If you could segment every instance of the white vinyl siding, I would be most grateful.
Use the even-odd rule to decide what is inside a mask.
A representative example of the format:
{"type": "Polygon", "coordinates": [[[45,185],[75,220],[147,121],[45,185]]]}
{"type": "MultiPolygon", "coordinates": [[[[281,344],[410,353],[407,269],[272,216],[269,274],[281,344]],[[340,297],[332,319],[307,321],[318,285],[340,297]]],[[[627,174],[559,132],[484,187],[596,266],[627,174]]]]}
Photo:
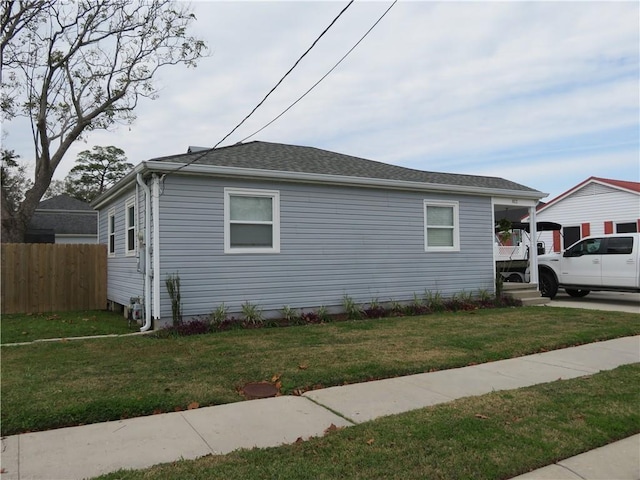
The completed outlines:
{"type": "Polygon", "coordinates": [[[136,218],[135,197],[131,197],[125,204],[125,240],[126,256],[135,255],[136,251],[136,218]]]}
{"type": "MultiPolygon", "coordinates": [[[[612,222],[615,233],[617,224],[637,222],[640,217],[640,209],[639,205],[640,195],[597,183],[590,183],[536,213],[536,221],[549,221],[558,223],[564,226],[573,226],[590,223],[590,235],[605,235],[605,222],[612,222]]],[[[538,240],[546,243],[548,252],[553,244],[553,232],[540,232],[538,240]]],[[[564,242],[565,247],[571,246],[564,242]]]]}
{"type": "Polygon", "coordinates": [[[428,200],[424,200],[425,247],[425,251],[429,252],[438,251],[459,251],[459,216],[458,211],[459,207],[458,202],[443,202],[428,200]]]}
{"type": "Polygon", "coordinates": [[[224,253],[280,253],[280,246],[279,191],[225,188],[224,253]]]}
{"type": "Polygon", "coordinates": [[[108,213],[108,218],[107,222],[108,226],[108,256],[114,256],[116,247],[115,242],[115,209],[111,209],[108,213]]]}

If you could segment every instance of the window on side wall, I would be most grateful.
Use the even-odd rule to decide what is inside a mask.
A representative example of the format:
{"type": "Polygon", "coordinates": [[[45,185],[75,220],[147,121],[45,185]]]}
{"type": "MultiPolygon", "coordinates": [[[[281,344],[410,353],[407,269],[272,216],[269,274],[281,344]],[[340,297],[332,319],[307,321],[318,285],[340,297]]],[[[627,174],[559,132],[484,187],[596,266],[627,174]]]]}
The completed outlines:
{"type": "Polygon", "coordinates": [[[279,191],[225,188],[224,209],[224,253],[280,253],[279,191]]]}
{"type": "Polygon", "coordinates": [[[424,205],[425,241],[425,251],[430,252],[434,252],[459,251],[459,203],[454,201],[448,202],[425,200],[424,205]]]}
{"type": "Polygon", "coordinates": [[[626,223],[617,223],[616,226],[616,233],[634,233],[638,231],[638,226],[637,222],[630,222],[626,223]]]}
{"type": "Polygon", "coordinates": [[[135,197],[131,197],[133,198],[128,199],[125,205],[125,214],[126,248],[126,255],[135,255],[136,251],[136,218],[135,197]]]}
{"type": "Polygon", "coordinates": [[[115,209],[111,209],[108,213],[108,255],[111,256],[115,255],[115,209]]]}

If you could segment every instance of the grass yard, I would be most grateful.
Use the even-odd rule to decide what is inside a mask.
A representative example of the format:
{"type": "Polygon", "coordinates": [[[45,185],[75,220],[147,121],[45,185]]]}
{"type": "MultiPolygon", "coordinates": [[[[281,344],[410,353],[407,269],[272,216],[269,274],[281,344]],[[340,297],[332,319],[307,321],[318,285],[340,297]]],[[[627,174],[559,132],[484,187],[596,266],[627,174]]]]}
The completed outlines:
{"type": "Polygon", "coordinates": [[[1,381],[2,385],[2,435],[104,421],[183,409],[193,402],[205,406],[243,400],[236,390],[249,381],[271,380],[274,375],[280,376],[282,393],[289,394],[315,388],[463,366],[612,338],[640,334],[639,316],[629,313],[592,311],[572,309],[529,307],[436,314],[424,316],[355,321],[284,328],[229,331],[189,337],[127,337],[2,347],[1,381]]]}
{"type": "Polygon", "coordinates": [[[35,314],[3,314],[0,325],[0,339],[2,344],[28,342],[39,339],[56,338],[63,338],[112,334],[124,334],[139,331],[139,327],[128,327],[128,321],[120,314],[107,311],[79,311],[74,312],[66,312],[35,314]]]}
{"type": "Polygon", "coordinates": [[[517,390],[492,393],[481,397],[472,397],[437,406],[388,417],[329,433],[324,437],[280,447],[239,451],[223,456],[209,456],[191,461],[181,461],[137,471],[121,471],[99,477],[103,480],[244,479],[419,479],[506,479],[640,432],[640,413],[637,407],[640,402],[640,365],[635,364],[583,378],[549,383],[517,390]]]}

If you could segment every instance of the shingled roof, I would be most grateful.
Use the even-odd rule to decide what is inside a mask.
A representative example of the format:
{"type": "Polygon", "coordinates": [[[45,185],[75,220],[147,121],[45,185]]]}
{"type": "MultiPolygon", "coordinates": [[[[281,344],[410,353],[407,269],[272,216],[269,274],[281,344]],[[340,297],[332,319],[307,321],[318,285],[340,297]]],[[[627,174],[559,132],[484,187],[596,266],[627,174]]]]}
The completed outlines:
{"type": "Polygon", "coordinates": [[[30,222],[29,229],[34,230],[53,230],[56,234],[79,235],[97,235],[97,211],[93,210],[91,205],[64,194],[40,202],[30,222]]]}
{"type": "Polygon", "coordinates": [[[195,165],[208,165],[252,169],[329,175],[426,183],[430,184],[485,188],[529,192],[538,192],[534,189],[505,179],[496,177],[430,172],[412,169],[337,153],[312,147],[254,141],[221,148],[205,150],[190,153],[152,159],[154,161],[177,163],[191,163],[195,165]]]}

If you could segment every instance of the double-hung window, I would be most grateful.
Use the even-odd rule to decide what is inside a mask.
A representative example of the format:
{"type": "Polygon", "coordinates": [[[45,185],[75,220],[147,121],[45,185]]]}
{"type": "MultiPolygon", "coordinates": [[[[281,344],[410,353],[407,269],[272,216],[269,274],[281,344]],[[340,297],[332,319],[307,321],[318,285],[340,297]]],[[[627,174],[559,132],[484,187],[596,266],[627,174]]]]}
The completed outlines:
{"type": "Polygon", "coordinates": [[[424,200],[425,247],[425,251],[459,251],[459,217],[458,212],[459,206],[458,202],[452,201],[440,201],[424,200]]]}
{"type": "Polygon", "coordinates": [[[115,255],[115,209],[110,209],[107,216],[108,234],[108,255],[111,256],[115,255]]]}
{"type": "Polygon", "coordinates": [[[224,209],[224,253],[280,253],[279,191],[229,188],[225,188],[224,209]]]}
{"type": "Polygon", "coordinates": [[[135,232],[136,228],[136,210],[135,197],[132,197],[125,202],[125,208],[126,253],[128,255],[135,255],[136,251],[136,236],[135,232]]]}

